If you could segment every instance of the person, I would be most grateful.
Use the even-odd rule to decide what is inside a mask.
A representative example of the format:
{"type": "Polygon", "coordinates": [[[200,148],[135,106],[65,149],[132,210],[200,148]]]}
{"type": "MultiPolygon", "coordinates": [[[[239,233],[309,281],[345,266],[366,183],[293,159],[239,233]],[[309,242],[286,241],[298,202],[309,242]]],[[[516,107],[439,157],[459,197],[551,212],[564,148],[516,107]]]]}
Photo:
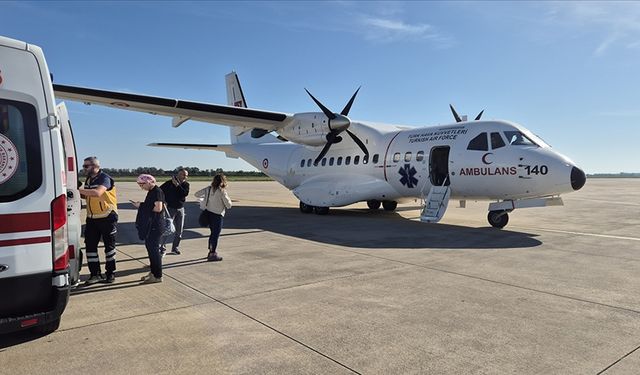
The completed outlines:
{"type": "Polygon", "coordinates": [[[201,209],[205,210],[208,217],[210,232],[208,243],[208,247],[209,251],[207,257],[207,261],[222,261],[223,258],[218,255],[217,250],[218,239],[223,225],[223,218],[227,209],[232,207],[231,201],[226,191],[227,181],[225,175],[220,173],[213,177],[211,185],[202,189],[195,193],[196,197],[201,199],[201,209]]]}
{"type": "Polygon", "coordinates": [[[162,258],[159,250],[162,233],[164,201],[164,193],[156,184],[155,178],[148,174],[142,174],[137,177],[137,182],[141,189],[148,191],[144,202],[134,201],[130,202],[138,209],[136,219],[136,226],[139,238],[145,241],[145,246],[147,250],[150,263],[151,270],[148,275],[141,278],[143,284],[162,282],[162,258]]]}
{"type": "Polygon", "coordinates": [[[118,214],[116,188],[114,180],[100,169],[100,161],[94,156],[84,158],[83,167],[87,177],[83,188],[79,189],[80,196],[86,200],[86,209],[85,244],[88,265],[91,275],[84,285],[90,285],[102,281],[112,284],[115,280],[116,260],[116,241],[118,214]],[[98,245],[101,238],[104,244],[105,258],[106,278],[102,276],[100,261],[98,254],[98,245]]]}
{"type": "MultiPolygon", "coordinates": [[[[186,181],[189,173],[184,169],[180,169],[171,179],[163,183],[160,187],[164,193],[169,214],[173,221],[175,226],[175,231],[172,244],[171,253],[176,255],[180,255],[179,245],[182,238],[185,216],[185,212],[184,205],[186,196],[189,194],[190,184],[186,181]]],[[[163,257],[166,250],[166,243],[169,236],[163,236],[160,250],[163,257]]]]}

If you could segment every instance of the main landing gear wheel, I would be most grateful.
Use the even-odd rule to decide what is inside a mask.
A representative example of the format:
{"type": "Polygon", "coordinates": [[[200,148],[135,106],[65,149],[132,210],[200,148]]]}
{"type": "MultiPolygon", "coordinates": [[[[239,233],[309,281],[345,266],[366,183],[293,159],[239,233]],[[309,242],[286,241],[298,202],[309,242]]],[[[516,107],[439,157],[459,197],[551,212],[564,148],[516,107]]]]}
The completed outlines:
{"type": "Polygon", "coordinates": [[[395,201],[385,201],[383,202],[382,203],[383,209],[386,211],[393,211],[397,208],[397,204],[399,204],[395,201]]]}
{"type": "Polygon", "coordinates": [[[509,220],[508,214],[507,211],[490,211],[488,214],[487,218],[490,225],[496,228],[500,229],[506,226],[509,220]]]}
{"type": "Polygon", "coordinates": [[[372,210],[376,210],[380,208],[381,204],[381,202],[377,200],[368,200],[367,203],[368,208],[372,210]]]}
{"type": "Polygon", "coordinates": [[[315,213],[318,215],[324,215],[328,214],[329,210],[329,207],[314,207],[315,213]]]}
{"type": "Polygon", "coordinates": [[[300,207],[300,211],[304,213],[312,213],[314,209],[314,207],[306,204],[301,201],[299,207],[300,207]]]}

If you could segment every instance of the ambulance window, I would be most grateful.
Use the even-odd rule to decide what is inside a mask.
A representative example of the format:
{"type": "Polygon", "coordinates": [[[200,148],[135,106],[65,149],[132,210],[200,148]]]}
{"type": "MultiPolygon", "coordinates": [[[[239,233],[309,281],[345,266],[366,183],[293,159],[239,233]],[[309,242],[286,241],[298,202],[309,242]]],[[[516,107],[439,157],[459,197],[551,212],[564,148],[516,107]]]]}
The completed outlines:
{"type": "Polygon", "coordinates": [[[340,165],[342,165],[343,156],[342,158],[341,156],[337,158],[337,163],[338,167],[340,165]]]}
{"type": "Polygon", "coordinates": [[[393,162],[398,162],[400,159],[400,153],[395,153],[393,156],[393,162]]]}
{"type": "Polygon", "coordinates": [[[335,161],[334,157],[331,157],[329,160],[329,166],[333,166],[334,164],[334,159],[335,161]]]}
{"type": "Polygon", "coordinates": [[[407,152],[406,154],[405,152],[404,161],[406,162],[410,162],[411,160],[412,153],[411,152],[407,152]]]}
{"type": "Polygon", "coordinates": [[[505,146],[504,140],[500,134],[501,133],[496,132],[492,132],[490,136],[491,140],[492,148],[494,150],[505,146]]]}
{"type": "Polygon", "coordinates": [[[377,164],[379,159],[379,155],[378,154],[374,154],[373,158],[372,160],[374,164],[377,164]]]}
{"type": "Polygon", "coordinates": [[[35,191],[42,183],[42,163],[40,139],[40,133],[38,127],[38,120],[35,107],[27,103],[3,99],[0,99],[0,202],[8,202],[17,200],[35,191]]]}
{"type": "Polygon", "coordinates": [[[302,159],[300,165],[300,167],[304,167],[305,165],[305,161],[306,160],[302,159]]]}
{"type": "Polygon", "coordinates": [[[349,165],[351,160],[351,157],[349,156],[348,155],[345,159],[345,165],[349,165]]]}
{"type": "Polygon", "coordinates": [[[324,166],[325,166],[327,161],[326,158],[323,158],[321,161],[321,165],[324,166]]]}
{"type": "Polygon", "coordinates": [[[360,164],[359,163],[360,156],[358,155],[354,157],[354,165],[360,164]]]}
{"type": "Polygon", "coordinates": [[[307,161],[307,167],[310,167],[312,162],[311,158],[310,160],[309,158],[307,161]]]}
{"type": "Polygon", "coordinates": [[[467,148],[469,150],[473,150],[488,151],[487,133],[481,133],[470,141],[467,148]]]}
{"type": "Polygon", "coordinates": [[[537,144],[531,140],[525,135],[519,131],[505,131],[504,133],[509,144],[512,145],[533,146],[537,146],[537,144]]]}
{"type": "Polygon", "coordinates": [[[424,151],[418,151],[416,155],[416,161],[420,162],[421,161],[424,159],[424,151]]]}

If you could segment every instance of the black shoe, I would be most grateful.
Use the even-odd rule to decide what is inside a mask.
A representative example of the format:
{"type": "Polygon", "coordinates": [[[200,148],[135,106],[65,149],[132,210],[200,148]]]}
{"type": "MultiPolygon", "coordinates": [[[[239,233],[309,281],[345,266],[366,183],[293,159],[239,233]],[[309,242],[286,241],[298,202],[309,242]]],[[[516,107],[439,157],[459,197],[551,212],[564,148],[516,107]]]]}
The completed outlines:
{"type": "Polygon", "coordinates": [[[218,261],[222,261],[224,259],[216,254],[218,253],[213,252],[213,253],[210,252],[207,257],[207,261],[214,262],[218,261]]]}
{"type": "Polygon", "coordinates": [[[175,255],[179,255],[182,253],[179,251],[180,250],[176,248],[171,250],[171,254],[175,255]]]}
{"type": "Polygon", "coordinates": [[[106,274],[106,279],[104,281],[105,283],[109,283],[110,284],[115,282],[115,275],[113,274],[108,274],[107,276],[106,274]]]}
{"type": "Polygon", "coordinates": [[[90,278],[85,281],[84,285],[86,286],[90,285],[103,281],[104,279],[102,275],[91,275],[90,278]]]}

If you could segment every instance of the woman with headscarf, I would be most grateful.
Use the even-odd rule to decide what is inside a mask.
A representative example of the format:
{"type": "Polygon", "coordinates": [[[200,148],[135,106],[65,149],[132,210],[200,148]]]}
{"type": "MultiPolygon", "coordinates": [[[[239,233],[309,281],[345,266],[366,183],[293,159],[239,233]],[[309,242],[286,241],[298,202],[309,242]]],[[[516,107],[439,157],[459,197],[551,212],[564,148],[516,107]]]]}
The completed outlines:
{"type": "Polygon", "coordinates": [[[137,182],[141,189],[146,190],[147,194],[144,202],[131,202],[138,210],[136,218],[136,226],[139,238],[145,241],[145,245],[149,257],[151,272],[142,278],[143,284],[162,282],[162,258],[160,252],[160,240],[162,236],[162,231],[164,195],[163,191],[157,186],[155,178],[147,174],[142,174],[137,178],[137,182]]]}
{"type": "Polygon", "coordinates": [[[212,184],[196,192],[195,196],[201,199],[200,207],[204,210],[206,215],[208,215],[208,220],[210,231],[208,246],[209,251],[207,257],[207,261],[222,261],[223,258],[217,254],[217,248],[218,240],[223,224],[223,218],[227,209],[232,207],[231,201],[226,191],[227,181],[225,175],[220,173],[213,177],[212,184]]]}

